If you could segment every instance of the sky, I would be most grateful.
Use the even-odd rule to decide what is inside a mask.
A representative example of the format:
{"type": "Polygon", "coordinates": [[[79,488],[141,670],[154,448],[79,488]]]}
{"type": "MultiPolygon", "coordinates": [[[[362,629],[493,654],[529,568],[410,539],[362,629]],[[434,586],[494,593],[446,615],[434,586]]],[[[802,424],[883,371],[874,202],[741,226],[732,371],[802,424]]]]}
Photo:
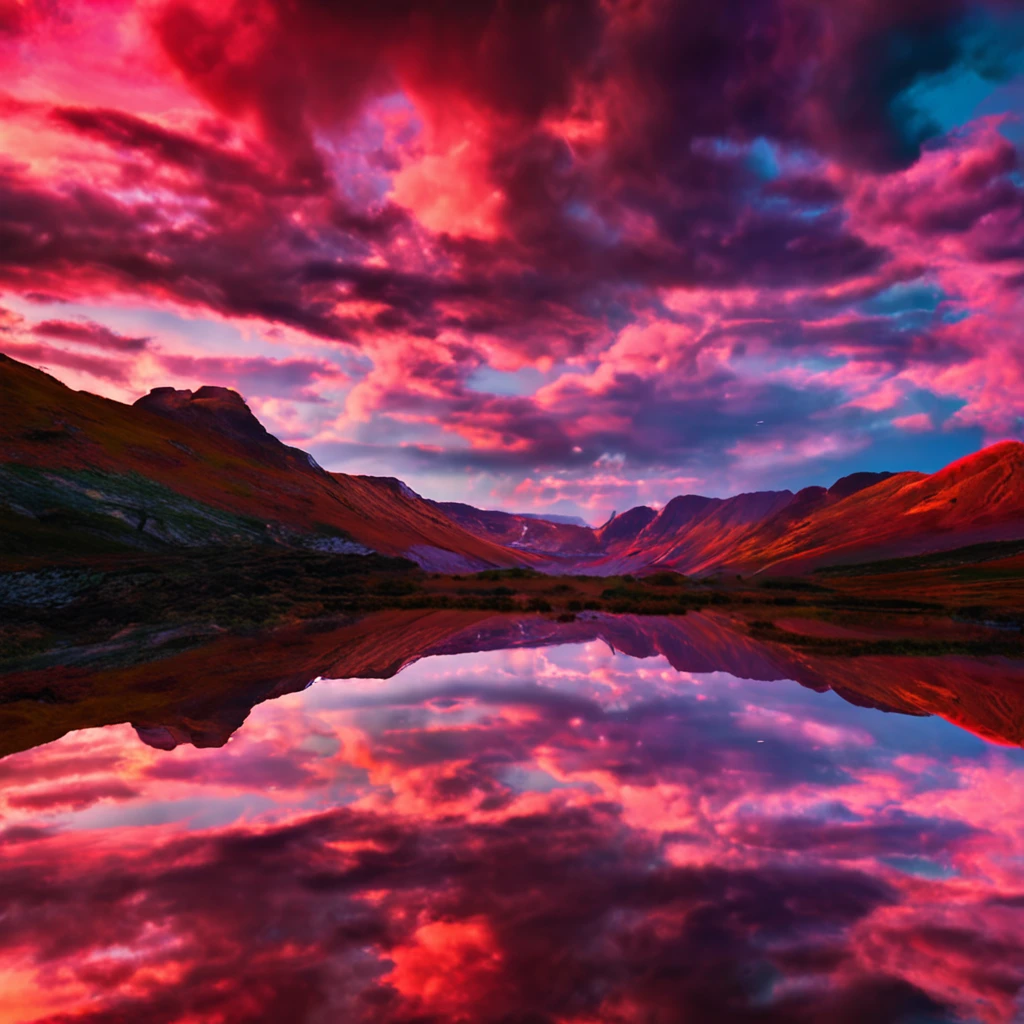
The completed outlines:
{"type": "Polygon", "coordinates": [[[128,402],[157,386],[234,386],[271,431],[335,471],[399,476],[425,496],[521,511],[580,514],[595,523],[637,504],[660,505],[679,493],[716,494],[826,484],[853,470],[933,470],[994,440],[1024,437],[1024,3],[1014,0],[794,0],[436,0],[191,2],[183,0],[0,0],[0,349],[74,386],[128,402]]]}

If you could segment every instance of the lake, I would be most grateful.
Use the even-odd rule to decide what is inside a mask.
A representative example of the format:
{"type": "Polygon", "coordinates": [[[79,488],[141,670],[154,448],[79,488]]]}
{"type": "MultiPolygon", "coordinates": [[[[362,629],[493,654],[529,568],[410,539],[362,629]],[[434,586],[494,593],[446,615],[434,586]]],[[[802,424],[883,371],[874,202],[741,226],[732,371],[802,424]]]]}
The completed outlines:
{"type": "Polygon", "coordinates": [[[433,616],[388,621],[355,639],[315,633],[276,646],[271,660],[255,640],[225,641],[142,667],[115,665],[95,686],[130,685],[141,703],[118,723],[92,690],[70,703],[61,694],[4,726],[12,752],[0,761],[0,1022],[311,1022],[563,1024],[695,1022],[1007,1022],[1024,1019],[1024,758],[1019,744],[1024,670],[1000,659],[797,659],[745,638],[714,615],[654,620],[594,616],[571,623],[489,617],[427,630],[433,616]]]}

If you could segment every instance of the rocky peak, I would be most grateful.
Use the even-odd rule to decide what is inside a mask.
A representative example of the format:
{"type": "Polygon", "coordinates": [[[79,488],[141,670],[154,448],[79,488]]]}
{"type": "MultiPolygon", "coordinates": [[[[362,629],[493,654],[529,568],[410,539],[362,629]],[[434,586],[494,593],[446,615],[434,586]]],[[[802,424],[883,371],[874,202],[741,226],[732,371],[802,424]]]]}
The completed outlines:
{"type": "Polygon", "coordinates": [[[658,513],[652,508],[645,506],[637,506],[619,515],[614,513],[607,522],[596,531],[602,543],[608,546],[630,542],[657,517],[658,513]]]}
{"type": "Polygon", "coordinates": [[[249,408],[240,394],[229,388],[206,385],[195,391],[165,387],[153,388],[149,394],[137,400],[134,406],[176,421],[206,430],[215,430],[238,440],[249,441],[265,441],[272,438],[249,408]]]}

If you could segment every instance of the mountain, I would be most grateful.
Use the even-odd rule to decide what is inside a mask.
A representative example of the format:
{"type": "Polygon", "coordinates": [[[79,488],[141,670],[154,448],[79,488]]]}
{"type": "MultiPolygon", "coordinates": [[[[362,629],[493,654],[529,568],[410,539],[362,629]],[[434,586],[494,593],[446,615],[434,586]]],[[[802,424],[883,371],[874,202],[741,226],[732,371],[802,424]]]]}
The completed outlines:
{"type": "Polygon", "coordinates": [[[483,510],[459,502],[439,502],[434,503],[447,517],[474,535],[514,549],[524,549],[538,554],[580,557],[591,557],[603,554],[604,550],[595,531],[585,525],[529,515],[483,510]]]}
{"type": "Polygon", "coordinates": [[[827,493],[829,497],[838,500],[853,495],[859,491],[890,478],[895,474],[888,472],[855,472],[839,480],[828,489],[827,493]]]}
{"type": "Polygon", "coordinates": [[[613,513],[610,519],[595,532],[605,550],[609,552],[620,552],[633,543],[642,530],[646,528],[658,515],[655,510],[645,506],[637,506],[621,514],[613,513]]]}
{"type": "Polygon", "coordinates": [[[1024,539],[1024,443],[1009,441],[990,446],[934,473],[853,473],[828,487],[809,487],[799,491],[758,491],[723,499],[694,495],[676,496],[659,511],[641,506],[611,517],[603,526],[591,531],[530,533],[519,518],[459,506],[458,522],[471,532],[546,557],[539,566],[547,571],[609,575],[667,569],[693,575],[768,573],[774,575],[802,574],[824,566],[850,564],[950,550],[989,542],[1024,539]]]}
{"type": "Polygon", "coordinates": [[[676,497],[638,534],[627,552],[610,558],[603,568],[616,573],[640,571],[654,565],[676,568],[683,572],[700,574],[714,568],[718,559],[726,556],[763,521],[785,508],[794,499],[791,491],[769,492],[745,493],[725,500],[691,495],[676,497]]]}
{"type": "Polygon", "coordinates": [[[587,528],[589,527],[585,520],[580,516],[576,516],[553,514],[529,513],[514,513],[523,518],[548,522],[553,524],[572,525],[587,528]]]}
{"type": "Polygon", "coordinates": [[[0,554],[20,556],[222,545],[272,544],[343,553],[375,552],[408,557],[430,572],[460,573],[495,567],[529,567],[552,573],[623,574],[666,568],[686,574],[802,574],[819,568],[943,551],[990,542],[1024,538],[1024,443],[996,443],[935,473],[854,473],[825,488],[754,492],[723,499],[683,494],[658,511],[640,505],[595,528],[554,518],[476,509],[466,504],[425,500],[396,478],[327,473],[306,453],[284,444],[268,432],[234,390],[206,386],[194,391],[157,388],[131,406],[69,389],[49,375],[0,355],[0,554]]]}
{"type": "Polygon", "coordinates": [[[767,571],[777,574],[801,573],[826,565],[844,564],[948,550],[986,542],[1024,538],[1024,443],[1008,441],[991,446],[959,460],[932,475],[899,472],[838,499],[831,491],[804,516],[770,519],[719,563],[720,567],[745,571],[767,571]]]}
{"type": "Polygon", "coordinates": [[[68,388],[49,375],[0,354],[0,551],[8,555],[48,554],[238,544],[277,544],[348,553],[370,551],[408,557],[431,571],[453,572],[532,564],[535,556],[499,546],[465,531],[399,481],[389,478],[326,473],[308,454],[284,444],[267,432],[235,391],[205,386],[193,392],[160,387],[131,406],[68,388]]]}

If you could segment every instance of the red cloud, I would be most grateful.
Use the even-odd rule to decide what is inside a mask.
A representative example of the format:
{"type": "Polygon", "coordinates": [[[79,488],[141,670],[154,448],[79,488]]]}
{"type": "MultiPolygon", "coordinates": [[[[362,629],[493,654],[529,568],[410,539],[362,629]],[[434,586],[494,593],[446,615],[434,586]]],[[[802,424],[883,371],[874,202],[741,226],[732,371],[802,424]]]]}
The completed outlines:
{"type": "Polygon", "coordinates": [[[48,811],[59,809],[82,810],[102,800],[129,800],[139,795],[137,791],[118,780],[112,779],[102,779],[93,781],[83,781],[46,789],[25,791],[7,796],[6,802],[9,807],[19,810],[48,811]]]}
{"type": "Polygon", "coordinates": [[[258,357],[218,357],[166,354],[159,357],[160,364],[168,374],[191,380],[197,384],[205,383],[234,385],[245,391],[271,397],[279,396],[311,401],[324,401],[312,387],[319,382],[342,383],[348,379],[339,368],[327,361],[303,359],[276,360],[258,357]]]}
{"type": "MultiPolygon", "coordinates": [[[[56,14],[47,4],[3,7],[11,95],[0,103],[6,153],[18,156],[0,168],[0,287],[34,301],[70,300],[87,307],[145,304],[240,326],[240,334],[180,350],[180,339],[127,337],[48,312],[60,341],[121,355],[125,367],[24,346],[21,354],[96,374],[114,390],[176,358],[183,377],[207,372],[264,400],[314,400],[342,378],[283,364],[321,361],[316,345],[341,343],[360,356],[344,366],[354,388],[348,409],[295,426],[293,440],[385,445],[393,461],[426,430],[450,485],[483,466],[508,493],[526,477],[577,480],[604,452],[625,456],[611,489],[637,479],[694,478],[718,488],[751,486],[750,466],[729,456],[771,432],[774,444],[798,448],[817,432],[886,444],[895,435],[937,464],[977,437],[1019,432],[1020,277],[1024,274],[1024,212],[1013,132],[998,116],[944,135],[925,109],[929,83],[971,71],[985,81],[1013,72],[995,44],[1004,5],[977,0],[808,3],[804,0],[732,0],[712,6],[666,0],[637,3],[557,0],[542,4],[400,0],[382,5],[236,0],[219,9],[185,0],[141,5],[77,0],[56,14]],[[246,338],[276,330],[293,350],[276,370],[244,369],[246,338]],[[541,373],[530,389],[482,396],[481,370],[541,373]],[[942,406],[946,434],[918,430],[915,441],[896,420],[942,406]],[[902,397],[893,408],[870,407],[869,392],[902,397]],[[915,289],[936,297],[915,307],[915,289]]],[[[805,463],[803,485],[833,472],[805,463]]]]}
{"type": "Polygon", "coordinates": [[[55,366],[63,367],[89,374],[101,380],[120,385],[128,383],[130,367],[115,359],[98,357],[65,350],[54,346],[4,340],[2,350],[13,357],[45,368],[55,366]]]}
{"type": "Polygon", "coordinates": [[[79,321],[48,320],[35,324],[32,332],[39,336],[120,352],[139,352],[146,348],[152,339],[148,337],[130,337],[124,336],[100,324],[85,320],[79,321]]]}

